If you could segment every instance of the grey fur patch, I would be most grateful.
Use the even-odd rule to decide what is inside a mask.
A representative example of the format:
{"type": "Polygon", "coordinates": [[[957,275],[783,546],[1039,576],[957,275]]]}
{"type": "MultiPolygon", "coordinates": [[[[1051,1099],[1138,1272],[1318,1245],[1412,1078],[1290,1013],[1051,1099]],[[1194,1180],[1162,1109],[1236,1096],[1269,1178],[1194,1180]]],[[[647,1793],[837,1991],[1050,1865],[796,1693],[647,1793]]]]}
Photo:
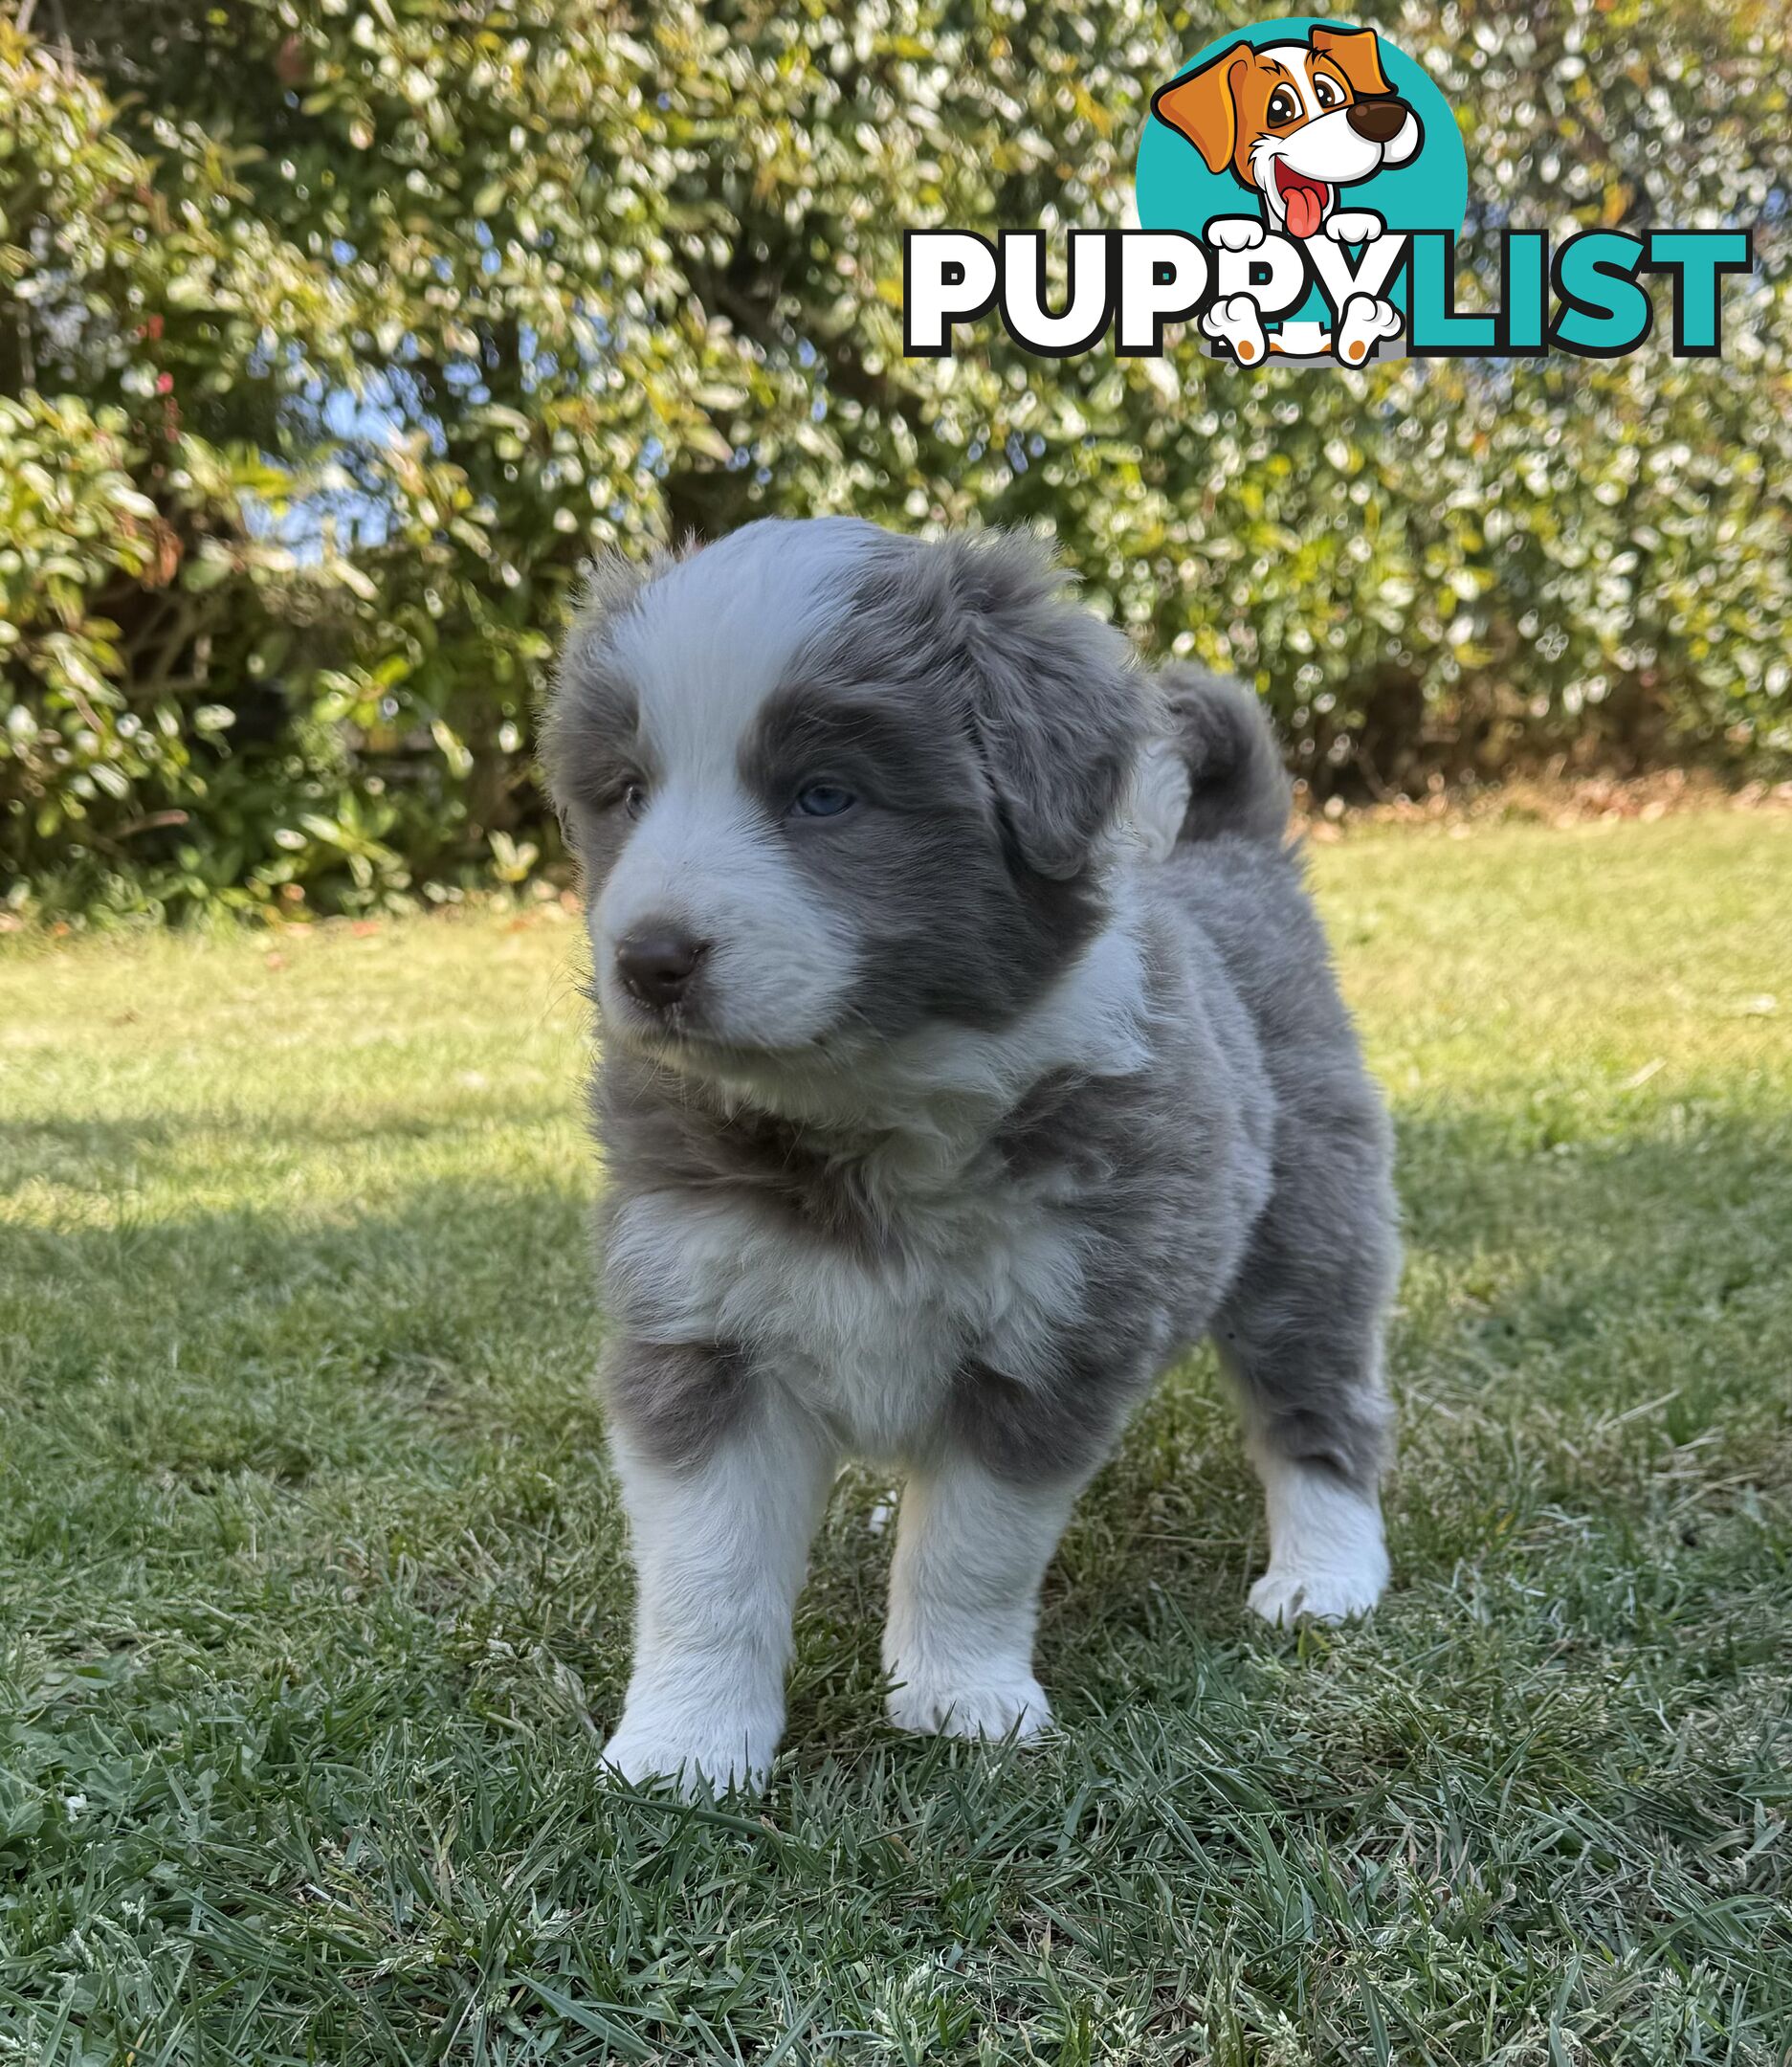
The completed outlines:
{"type": "Polygon", "coordinates": [[[746,1351],[735,1345],[707,1344],[654,1344],[625,1336],[608,1345],[598,1377],[610,1412],[626,1427],[649,1458],[667,1467],[681,1468],[697,1465],[738,1426],[753,1399],[752,1366],[746,1351]]]}
{"type": "Polygon", "coordinates": [[[1070,577],[1044,542],[1023,532],[989,532],[924,544],[895,539],[875,558],[856,591],[845,630],[815,656],[830,681],[843,661],[852,679],[926,685],[938,716],[955,715],[979,751],[1006,831],[1025,866],[1048,878],[1070,879],[1082,874],[1117,807],[1145,731],[1145,701],[1124,636],[1072,601],[1070,577]]]}
{"type": "Polygon", "coordinates": [[[1018,1380],[975,1356],[963,1360],[954,1376],[948,1422],[951,1436],[993,1475],[1025,1483],[1081,1476],[1114,1445],[1128,1410],[1150,1385],[1150,1375],[1124,1389],[1115,1383],[1115,1368],[1109,1362],[1075,1364],[1064,1358],[1051,1385],[1042,1388],[1035,1379],[1018,1380]]]}
{"type": "Polygon", "coordinates": [[[852,1023],[892,1038],[932,1019],[985,1029],[1010,1020],[1056,976],[1100,923],[1104,899],[1093,870],[1074,880],[1051,879],[1029,869],[1007,840],[962,715],[962,678],[914,627],[855,616],[850,652],[810,656],[811,664],[874,671],[832,678],[827,690],[789,687],[767,702],[743,751],[742,780],[780,817],[799,782],[822,771],[862,798],[850,819],[786,823],[789,851],[846,921],[859,968],[847,1007],[852,1023]]]}
{"type": "Polygon", "coordinates": [[[1031,1087],[996,1131],[992,1145],[1016,1184],[1049,1183],[1073,1198],[1084,1272],[1081,1308],[1056,1334],[1043,1367],[1024,1373],[1003,1373],[974,1360],[960,1371],[953,1397],[953,1433],[1002,1477],[1045,1478],[1087,1471],[1105,1455],[1129,1412],[1175,1353],[1202,1336],[1234,1274],[1262,1198],[1262,1172],[1273,1122],[1248,1028],[1238,1023],[1222,987],[1211,1002],[1188,997],[1185,966],[1166,913],[1148,914],[1144,1029],[1154,1067],[1126,1078],[1055,1071],[1031,1087]]]}
{"type": "Polygon", "coordinates": [[[797,657],[790,686],[765,708],[750,757],[749,779],[764,792],[819,765],[838,773],[868,799],[851,827],[818,828],[796,851],[849,916],[863,971],[851,1004],[855,1021],[893,1035],[932,1018],[983,1028],[1004,1024],[1039,995],[1095,932],[1106,905],[1096,856],[1145,728],[1145,700],[1124,638],[1069,601],[1066,577],[1042,543],[1025,534],[994,534],[925,543],[892,538],[874,549],[840,624],[797,657]]]}
{"type": "Polygon", "coordinates": [[[592,1083],[591,1115],[594,1133],[604,1150],[612,1190],[618,1198],[664,1189],[689,1196],[750,1198],[819,1237],[868,1258],[889,1250],[890,1234],[865,1182],[864,1141],[837,1144],[813,1128],[766,1111],[714,1100],[701,1083],[685,1078],[673,1089],[655,1063],[623,1050],[608,1057],[592,1083]]]}
{"type": "Polygon", "coordinates": [[[1350,1016],[1337,989],[1324,935],[1304,887],[1298,856],[1268,846],[1224,839],[1182,849],[1166,868],[1167,887],[1193,898],[1257,1033],[1276,1109],[1269,1198],[1212,1329],[1258,1442],[1294,1460],[1324,1465],[1354,1485],[1372,1488],[1388,1459],[1390,1417],[1382,1374],[1383,1332],[1400,1269],[1399,1213],[1392,1179],[1393,1133],[1379,1091],[1363,1067],[1350,1016]]]}
{"type": "Polygon", "coordinates": [[[673,563],[662,553],[638,564],[610,552],[588,565],[575,614],[541,713],[541,759],[549,789],[558,802],[589,788],[586,767],[593,753],[612,750],[619,734],[632,735],[636,722],[634,691],[608,666],[608,645],[616,621],[634,608],[647,585],[673,563]]]}
{"type": "Polygon", "coordinates": [[[1167,1360],[1207,1332],[1215,1336],[1258,1444],[1369,1490],[1386,1462],[1390,1415],[1381,1374],[1382,1334],[1400,1262],[1390,1129],[1380,1096],[1363,1068],[1295,856],[1273,844],[1228,840],[1185,846],[1152,880],[1147,1034],[1154,1066],[1140,1077],[1084,1078],[1061,1071],[1036,1084],[997,1131],[995,1145],[1018,1182],[1057,1174],[1071,1190],[1087,1238],[1084,1300],[1041,1369],[1010,1375],[969,1361],[954,1385],[952,1429],[991,1469],[1012,1477],[1049,1476],[1089,1467],[1167,1360]]]}
{"type": "Polygon", "coordinates": [[[612,553],[593,561],[547,698],[540,714],[539,763],[567,842],[577,856],[591,891],[600,888],[626,839],[631,824],[621,807],[623,787],[635,776],[653,774],[647,745],[640,733],[637,693],[610,663],[608,643],[616,621],[635,607],[644,589],[673,562],[663,553],[638,564],[612,553]]]}

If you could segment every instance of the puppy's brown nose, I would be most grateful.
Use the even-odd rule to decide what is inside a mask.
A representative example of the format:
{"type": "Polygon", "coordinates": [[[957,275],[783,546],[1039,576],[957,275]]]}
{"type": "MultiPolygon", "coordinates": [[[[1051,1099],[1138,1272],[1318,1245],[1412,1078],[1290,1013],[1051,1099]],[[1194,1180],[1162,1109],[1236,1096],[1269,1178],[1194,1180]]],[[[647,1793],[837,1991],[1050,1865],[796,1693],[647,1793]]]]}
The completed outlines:
{"type": "Polygon", "coordinates": [[[1409,112],[1405,103],[1397,98],[1390,97],[1354,103],[1347,110],[1348,123],[1356,133],[1372,142],[1386,143],[1399,133],[1409,112]]]}
{"type": "Polygon", "coordinates": [[[679,1002],[708,945],[680,930],[666,928],[633,933],[619,943],[616,951],[617,971],[625,989],[641,1003],[655,1010],[668,1008],[679,1002]]]}

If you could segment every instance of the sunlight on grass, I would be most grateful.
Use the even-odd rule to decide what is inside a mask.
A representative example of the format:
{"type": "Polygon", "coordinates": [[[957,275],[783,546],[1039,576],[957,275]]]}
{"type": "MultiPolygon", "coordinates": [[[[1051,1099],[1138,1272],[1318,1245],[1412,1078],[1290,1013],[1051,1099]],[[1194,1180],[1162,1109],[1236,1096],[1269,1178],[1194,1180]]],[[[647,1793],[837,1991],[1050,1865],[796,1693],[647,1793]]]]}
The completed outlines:
{"type": "Polygon", "coordinates": [[[578,927],[557,910],[234,940],[6,945],[0,983],[0,2059],[301,2061],[725,2059],[955,2061],[1777,2060],[1792,2023],[1786,1823],[1792,1536],[1792,829],[1781,815],[1710,813],[1638,825],[1357,833],[1314,859],[1345,980],[1398,1112],[1410,1256],[1393,1355],[1404,1437],[1389,1510],[1398,1589],[1369,1627],[1282,1639],[1247,1625],[1242,1604],[1262,1524],[1228,1409],[1204,1355],[1161,1391],[1082,1506],[1049,1588],[1041,1660],[1066,1729],[1033,1757],[896,1743],[878,1721],[875,1621],[889,1540],[868,1527],[875,1475],[849,1473],[830,1509],[802,1612],[788,1750],[767,1802],[700,1815],[605,1789],[591,1722],[613,1716],[627,1661],[628,1587],[588,1379],[600,1328],[589,1272],[578,927]]]}

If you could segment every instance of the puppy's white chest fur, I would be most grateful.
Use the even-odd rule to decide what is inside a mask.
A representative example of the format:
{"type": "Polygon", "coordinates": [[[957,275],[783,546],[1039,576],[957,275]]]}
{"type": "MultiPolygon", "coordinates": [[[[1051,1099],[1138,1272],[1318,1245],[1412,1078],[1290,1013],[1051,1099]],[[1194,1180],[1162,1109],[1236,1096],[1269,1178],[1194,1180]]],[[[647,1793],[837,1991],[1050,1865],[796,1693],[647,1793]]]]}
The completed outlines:
{"type": "Polygon", "coordinates": [[[841,1237],[763,1197],[647,1190],[620,1206],[606,1249],[611,1312],[646,1342],[740,1346],[767,1381],[789,1389],[833,1425],[844,1444],[869,1456],[912,1456],[937,1426],[960,1364],[970,1354],[1022,1384],[1049,1382],[1056,1338],[1082,1309],[1089,1224],[1065,1175],[1016,1179],[989,1136],[1029,1085],[1068,1063],[1095,1074],[1129,1075],[1148,1062],[1139,1013],[1144,984],[1129,880],[1118,878],[1113,921],[1024,1018],[1001,1035],[934,1033],[869,1075],[858,1090],[889,1132],[859,1172],[865,1238],[841,1237]]]}
{"type": "Polygon", "coordinates": [[[1051,1337],[1078,1311],[1084,1276],[1075,1232],[1044,1197],[994,1177],[946,1194],[922,1191],[893,1204],[885,1238],[874,1245],[830,1238],[758,1203],[730,1200],[704,1206],[650,1194],[621,1208],[607,1248],[612,1300],[648,1339],[739,1345],[753,1352],[759,1368],[836,1427],[849,1446],[871,1456],[899,1456],[922,1444],[944,1408],[955,1370],[969,1353],[1020,1376],[1048,1365],[1051,1337]]]}

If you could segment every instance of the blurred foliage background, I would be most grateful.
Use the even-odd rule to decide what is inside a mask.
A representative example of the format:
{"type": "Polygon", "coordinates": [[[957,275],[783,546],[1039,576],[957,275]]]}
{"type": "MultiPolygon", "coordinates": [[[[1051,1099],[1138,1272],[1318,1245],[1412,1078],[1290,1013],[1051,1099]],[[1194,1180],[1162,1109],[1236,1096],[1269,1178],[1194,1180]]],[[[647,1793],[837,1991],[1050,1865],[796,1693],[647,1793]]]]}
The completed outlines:
{"type": "Polygon", "coordinates": [[[1727,285],[1724,362],[1675,362],[1658,338],[1626,361],[1395,364],[1358,374],[1223,368],[1184,340],[1162,361],[1029,359],[985,322],[944,362],[900,356],[900,235],[904,227],[1122,224],[1148,95],[1202,44],[1258,11],[1110,0],[608,5],[608,0],[13,0],[0,34],[0,890],[17,911],[358,910],[528,878],[559,853],[531,768],[531,710],[586,555],[773,515],[852,511],[905,526],[1018,522],[1051,527],[1094,594],[1156,653],[1192,653],[1258,682],[1316,794],[1381,793],[1559,759],[1619,769],[1695,759],[1780,773],[1792,756],[1792,143],[1783,0],[1355,5],[1431,72],[1464,124],[1473,192],[1469,229],[1751,225],[1761,271],[1727,285]]]}

